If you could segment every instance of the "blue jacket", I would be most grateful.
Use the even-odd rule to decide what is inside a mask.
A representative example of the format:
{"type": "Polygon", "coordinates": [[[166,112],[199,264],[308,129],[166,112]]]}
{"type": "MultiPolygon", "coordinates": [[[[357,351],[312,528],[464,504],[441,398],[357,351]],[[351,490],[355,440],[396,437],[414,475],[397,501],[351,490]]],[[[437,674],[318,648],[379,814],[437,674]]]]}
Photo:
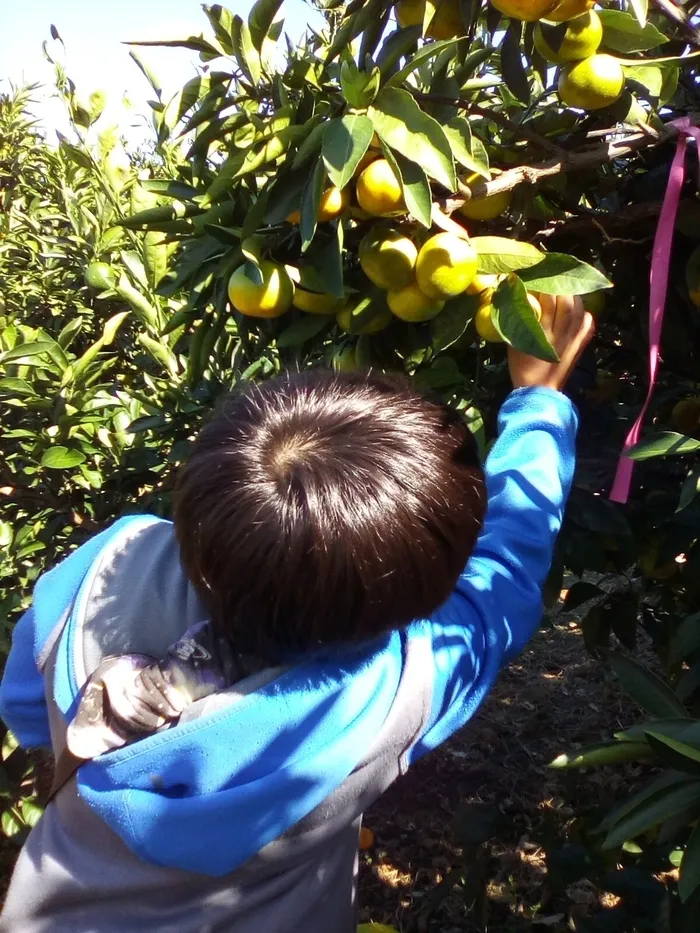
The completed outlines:
{"type": "MultiPolygon", "coordinates": [[[[435,614],[367,645],[348,650],[340,660],[304,663],[284,672],[250,694],[176,727],[100,757],[79,768],[77,795],[120,837],[131,852],[149,863],[218,877],[230,873],[324,804],[354,773],[386,723],[407,676],[407,658],[418,651],[424,660],[410,688],[427,705],[414,734],[406,737],[403,761],[406,767],[451,736],[473,716],[503,666],[518,654],[533,634],[542,615],[541,594],[574,471],[576,416],[569,399],[558,392],[538,388],[513,391],[499,414],[499,436],[485,464],[489,511],[478,544],[451,597],[435,614]]],[[[116,522],[39,579],[32,606],[17,624],[0,692],[0,714],[25,748],[52,745],[48,711],[53,706],[66,721],[71,716],[94,649],[94,628],[111,619],[133,634],[124,649],[157,653],[153,630],[170,624],[188,584],[179,578],[162,589],[162,623],[154,621],[161,609],[153,607],[162,573],[139,558],[140,573],[128,564],[130,541],[154,540],[143,555],[155,553],[157,541],[172,538],[169,524],[147,516],[132,516],[116,522]],[[125,560],[116,610],[104,595],[106,566],[117,577],[125,560]],[[53,673],[48,697],[43,671],[50,656],[53,673]]],[[[163,635],[163,647],[196,618],[196,607],[163,635]]],[[[170,573],[182,574],[171,544],[166,542],[170,573]]]]}

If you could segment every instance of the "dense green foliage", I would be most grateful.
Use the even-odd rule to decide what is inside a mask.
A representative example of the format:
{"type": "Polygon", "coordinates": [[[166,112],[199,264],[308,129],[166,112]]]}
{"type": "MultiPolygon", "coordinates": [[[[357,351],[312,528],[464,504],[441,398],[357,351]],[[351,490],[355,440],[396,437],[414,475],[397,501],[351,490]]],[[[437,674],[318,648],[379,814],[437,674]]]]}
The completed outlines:
{"type": "MultiPolygon", "coordinates": [[[[582,412],[581,463],[547,590],[554,603],[566,569],[583,578],[570,589],[565,607],[588,606],[582,623],[586,645],[613,669],[632,698],[651,717],[595,749],[563,753],[555,767],[608,766],[638,758],[667,769],[610,814],[583,814],[569,840],[550,860],[550,877],[563,886],[584,875],[623,900],[575,929],[695,931],[700,913],[700,630],[698,455],[700,416],[673,436],[675,402],[696,395],[700,318],[686,287],[685,265],[697,243],[698,201],[691,187],[685,192],[678,220],[664,344],[664,365],[631,502],[623,509],[606,500],[621,441],[645,394],[647,279],[651,240],[673,150],[655,142],[663,121],[697,107],[695,58],[679,63],[686,33],[636,0],[627,11],[611,7],[603,12],[603,49],[626,58],[627,90],[613,106],[587,114],[562,107],[552,75],[532,47],[532,25],[500,20],[494,9],[475,1],[461,4],[464,37],[424,42],[420,25],[396,30],[387,0],[327,4],[326,29],[283,51],[277,0],[258,0],[247,22],[218,6],[205,7],[210,33],[171,43],[200,51],[203,71],[167,102],[155,76],[136,58],[153,90],[154,149],[149,161],[128,158],[117,128],[102,127],[100,94],[83,103],[59,66],[56,81],[72,119],[72,137],[48,146],[28,117],[31,89],[0,97],[0,594],[2,653],[8,649],[11,626],[42,569],[124,511],[147,509],[167,515],[170,480],[197,426],[220,394],[247,380],[267,378],[282,368],[330,363],[400,369],[460,407],[486,450],[508,385],[503,344],[479,342],[471,323],[479,300],[460,294],[429,324],[394,323],[375,335],[357,333],[386,311],[385,294],[365,280],[357,259],[358,243],[374,222],[353,205],[332,222],[317,222],[319,201],[327,186],[349,187],[374,138],[400,178],[410,216],[400,221],[419,242],[431,226],[453,229],[450,215],[470,194],[483,199],[518,165],[566,165],[515,187],[509,209],[490,221],[466,221],[483,273],[510,273],[497,292],[498,325],[509,342],[544,356],[551,352],[523,290],[585,294],[615,284],[599,320],[599,337],[572,386],[582,412]],[[231,309],[226,291],[230,274],[245,263],[253,282],[262,258],[295,267],[308,288],[347,300],[353,323],[343,331],[333,316],[294,311],[260,322],[231,309]],[[645,671],[632,658],[641,628],[652,640],[664,679],[645,671]],[[637,141],[622,159],[607,148],[624,134],[637,141]]],[[[38,815],[28,761],[7,735],[3,752],[5,772],[3,830],[19,838],[38,815]]]]}

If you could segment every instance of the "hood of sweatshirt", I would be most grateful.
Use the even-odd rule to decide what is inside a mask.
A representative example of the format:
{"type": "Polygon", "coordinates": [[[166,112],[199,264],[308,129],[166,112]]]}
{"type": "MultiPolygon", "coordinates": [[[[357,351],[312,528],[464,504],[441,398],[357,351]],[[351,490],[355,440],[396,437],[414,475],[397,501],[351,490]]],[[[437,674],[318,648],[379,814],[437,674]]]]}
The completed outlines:
{"type": "MultiPolygon", "coordinates": [[[[355,770],[387,717],[399,686],[404,656],[402,635],[395,631],[372,643],[336,656],[258,674],[193,704],[176,726],[98,756],[82,765],[77,772],[77,792],[135,853],[151,863],[217,876],[228,874],[320,805],[355,770]]],[[[76,711],[85,681],[105,657],[141,651],[157,658],[200,617],[202,610],[181,569],[171,524],[141,516],[124,520],[85,546],[80,574],[78,552],[41,580],[35,592],[34,612],[37,619],[37,657],[46,656],[50,642],[56,646],[52,696],[68,727],[76,711]],[[68,613],[64,597],[77,585],[68,613]]]]}

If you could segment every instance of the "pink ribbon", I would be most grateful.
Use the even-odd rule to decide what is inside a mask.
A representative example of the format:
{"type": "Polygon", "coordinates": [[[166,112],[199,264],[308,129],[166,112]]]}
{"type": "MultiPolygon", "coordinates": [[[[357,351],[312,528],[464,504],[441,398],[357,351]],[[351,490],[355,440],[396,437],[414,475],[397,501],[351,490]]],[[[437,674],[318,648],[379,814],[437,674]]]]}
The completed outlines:
{"type": "Polygon", "coordinates": [[[691,125],[688,116],[671,122],[679,131],[676,147],[654,241],[650,273],[649,336],[649,385],[646,398],[638,417],[626,438],[610,495],[612,501],[626,504],[630,491],[634,462],[625,452],[638,442],[643,424],[654,390],[658,368],[662,328],[665,309],[674,227],[685,171],[685,158],[688,136],[693,136],[700,152],[700,128],[691,125]]]}

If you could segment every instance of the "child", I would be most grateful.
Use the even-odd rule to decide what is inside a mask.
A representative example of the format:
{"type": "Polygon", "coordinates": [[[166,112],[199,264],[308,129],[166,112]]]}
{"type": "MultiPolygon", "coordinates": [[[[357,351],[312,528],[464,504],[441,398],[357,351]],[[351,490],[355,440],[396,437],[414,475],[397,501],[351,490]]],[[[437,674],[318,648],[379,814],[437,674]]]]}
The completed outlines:
{"type": "Polygon", "coordinates": [[[500,411],[499,434],[482,475],[473,440],[458,415],[383,375],[308,372],[281,378],[229,400],[204,428],[178,481],[174,524],[142,515],[123,519],[72,554],[37,583],[33,606],[17,624],[0,694],[1,715],[25,747],[51,746],[58,764],[53,797],[19,857],[0,923],[1,933],[352,933],[356,923],[357,838],[363,811],[409,766],[468,722],[503,667],[523,648],[541,618],[541,594],[573,472],[576,417],[561,389],[593,330],[579,300],[543,297],[543,323],[561,360],[551,365],[511,350],[508,359],[515,389],[500,411]]]}

